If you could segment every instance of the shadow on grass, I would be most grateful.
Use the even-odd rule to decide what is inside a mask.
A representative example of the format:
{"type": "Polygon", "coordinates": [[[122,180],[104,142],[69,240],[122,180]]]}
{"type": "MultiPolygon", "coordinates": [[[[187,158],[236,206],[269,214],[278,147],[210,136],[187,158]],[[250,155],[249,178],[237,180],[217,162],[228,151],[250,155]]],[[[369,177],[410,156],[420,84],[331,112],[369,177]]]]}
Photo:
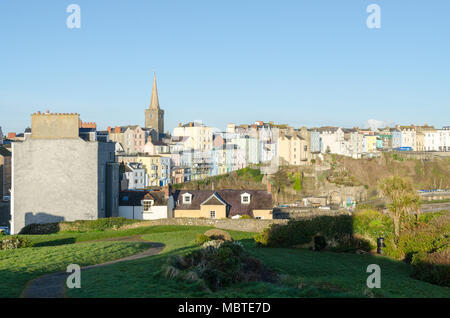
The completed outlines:
{"type": "Polygon", "coordinates": [[[55,246],[70,244],[74,244],[76,241],[76,239],[72,237],[70,238],[66,238],[53,240],[36,243],[35,242],[34,247],[55,246]]]}

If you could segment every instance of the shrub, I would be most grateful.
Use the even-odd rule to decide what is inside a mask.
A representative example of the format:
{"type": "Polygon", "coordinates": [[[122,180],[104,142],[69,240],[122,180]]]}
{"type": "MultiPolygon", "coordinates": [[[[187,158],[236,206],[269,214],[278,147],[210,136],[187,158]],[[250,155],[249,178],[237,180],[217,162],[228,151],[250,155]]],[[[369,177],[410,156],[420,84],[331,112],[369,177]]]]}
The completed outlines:
{"type": "Polygon", "coordinates": [[[60,223],[47,223],[45,224],[31,224],[27,225],[23,228],[22,229],[19,234],[34,234],[38,235],[43,234],[49,234],[56,233],[60,231],[60,223]]]}
{"type": "Polygon", "coordinates": [[[413,271],[412,269],[411,277],[431,283],[447,287],[450,287],[450,248],[445,250],[436,252],[430,254],[422,252],[414,255],[412,259],[413,271]]]}
{"type": "Polygon", "coordinates": [[[415,254],[420,253],[430,254],[442,249],[450,245],[450,214],[441,215],[437,214],[433,217],[427,215],[428,223],[424,223],[420,222],[413,226],[411,222],[407,229],[401,232],[396,247],[392,239],[389,239],[386,249],[385,248],[386,255],[399,259],[403,259],[407,262],[411,262],[415,254]]]}
{"type": "Polygon", "coordinates": [[[304,247],[312,244],[316,248],[323,249],[323,240],[313,238],[321,236],[326,241],[325,246],[330,245],[333,249],[338,250],[362,249],[366,250],[370,249],[369,244],[360,237],[348,239],[353,236],[352,216],[342,215],[340,216],[323,216],[302,220],[290,220],[286,225],[276,224],[272,225],[254,237],[255,242],[260,246],[277,247],[293,247],[297,246],[304,247]],[[354,244],[353,248],[348,244],[354,244]]]}
{"type": "Polygon", "coordinates": [[[217,240],[217,239],[227,241],[232,241],[232,239],[231,235],[227,232],[223,230],[217,229],[212,229],[205,232],[204,235],[208,236],[210,239],[217,240]]]}
{"type": "Polygon", "coordinates": [[[15,236],[4,236],[0,241],[0,250],[7,250],[21,248],[32,247],[33,243],[27,239],[21,237],[15,236]]]}
{"type": "Polygon", "coordinates": [[[252,219],[252,217],[246,214],[242,215],[241,215],[240,219],[252,219]]]}
{"type": "Polygon", "coordinates": [[[211,240],[209,237],[204,234],[201,234],[197,235],[196,239],[196,243],[200,245],[202,245],[202,244],[211,240]]]}
{"type": "Polygon", "coordinates": [[[393,234],[393,223],[391,218],[387,215],[375,210],[368,209],[366,210],[358,211],[353,214],[353,231],[359,234],[370,242],[372,249],[376,247],[377,238],[382,237],[387,238],[391,232],[393,234]]]}
{"type": "Polygon", "coordinates": [[[325,237],[319,235],[314,237],[314,250],[316,251],[320,251],[324,249],[327,245],[327,243],[325,237]]]}
{"type": "Polygon", "coordinates": [[[184,256],[173,257],[168,260],[168,263],[163,271],[166,277],[173,278],[179,278],[187,280],[203,282],[205,286],[213,290],[228,286],[234,283],[244,281],[276,281],[277,275],[271,271],[265,268],[263,264],[258,260],[248,256],[241,244],[235,242],[213,241],[209,241],[204,244],[205,248],[194,251],[184,256]],[[211,245],[214,242],[220,242],[220,244],[211,245]]]}
{"type": "Polygon", "coordinates": [[[109,229],[114,229],[116,230],[125,225],[132,224],[141,221],[137,220],[128,219],[121,217],[113,217],[111,218],[100,218],[96,220],[79,220],[71,222],[48,223],[44,224],[31,224],[26,226],[21,230],[20,234],[48,234],[60,232],[64,231],[71,232],[103,231],[109,229]]]}

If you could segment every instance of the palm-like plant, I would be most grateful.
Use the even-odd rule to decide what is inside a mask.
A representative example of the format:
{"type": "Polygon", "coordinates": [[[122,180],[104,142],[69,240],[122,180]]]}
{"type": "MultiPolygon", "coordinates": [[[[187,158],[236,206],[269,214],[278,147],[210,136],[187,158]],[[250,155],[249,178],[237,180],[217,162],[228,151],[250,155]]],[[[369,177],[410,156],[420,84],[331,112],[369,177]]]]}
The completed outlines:
{"type": "Polygon", "coordinates": [[[383,179],[380,183],[379,186],[382,196],[386,198],[388,202],[388,210],[394,224],[395,243],[396,241],[397,243],[400,232],[402,220],[412,211],[416,211],[416,218],[419,214],[420,202],[420,198],[416,191],[413,188],[411,184],[404,179],[398,176],[394,176],[383,179]]]}

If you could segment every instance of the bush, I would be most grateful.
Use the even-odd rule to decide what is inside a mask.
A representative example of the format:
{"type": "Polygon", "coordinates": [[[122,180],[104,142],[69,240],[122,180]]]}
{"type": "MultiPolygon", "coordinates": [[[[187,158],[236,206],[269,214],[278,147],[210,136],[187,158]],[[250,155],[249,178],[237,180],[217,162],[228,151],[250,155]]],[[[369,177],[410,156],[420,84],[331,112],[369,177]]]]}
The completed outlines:
{"type": "Polygon", "coordinates": [[[241,215],[240,219],[252,219],[252,217],[246,214],[242,215],[241,215]]]}
{"type": "Polygon", "coordinates": [[[169,259],[164,272],[166,277],[171,278],[179,278],[187,280],[196,281],[201,280],[201,282],[211,290],[217,290],[237,282],[248,281],[276,281],[277,275],[264,267],[262,263],[257,259],[249,257],[240,243],[219,241],[211,241],[204,244],[206,247],[202,249],[194,251],[184,256],[173,257],[169,259]],[[221,244],[211,245],[212,242],[219,242],[221,244]]]}
{"type": "Polygon", "coordinates": [[[360,249],[369,250],[370,246],[361,236],[353,237],[353,223],[352,216],[342,215],[340,216],[323,216],[302,220],[290,220],[286,225],[276,224],[272,225],[254,237],[255,242],[260,246],[275,247],[301,247],[314,246],[319,249],[325,248],[327,246],[334,250],[355,250],[360,249]],[[314,241],[314,237],[322,236],[325,242],[325,246],[321,248],[324,244],[319,238],[314,241]],[[348,244],[354,244],[353,248],[348,244]]]}
{"type": "Polygon", "coordinates": [[[411,277],[428,282],[430,283],[447,287],[450,287],[450,249],[445,250],[429,254],[421,252],[414,255],[412,259],[413,271],[412,269],[411,277]]]}
{"type": "Polygon", "coordinates": [[[232,239],[231,235],[227,232],[223,230],[217,229],[212,229],[205,232],[204,235],[208,236],[210,239],[217,240],[232,241],[232,239]]]}
{"type": "Polygon", "coordinates": [[[204,234],[199,234],[198,236],[197,234],[196,243],[200,245],[201,245],[211,240],[209,237],[204,234]]]}
{"type": "Polygon", "coordinates": [[[376,248],[376,244],[377,238],[382,237],[386,238],[394,231],[392,219],[387,215],[375,210],[369,209],[367,210],[358,211],[353,214],[353,231],[359,234],[370,242],[372,248],[376,248]]]}
{"type": "Polygon", "coordinates": [[[409,263],[413,259],[415,254],[421,253],[430,254],[443,249],[447,246],[450,246],[450,214],[436,214],[433,216],[426,216],[428,223],[421,222],[419,217],[419,223],[412,225],[416,222],[414,217],[412,217],[413,221],[406,225],[407,229],[402,231],[398,239],[397,246],[395,246],[392,235],[388,236],[389,239],[386,245],[385,254],[395,258],[404,260],[409,263]]]}
{"type": "Polygon", "coordinates": [[[316,251],[320,251],[324,249],[327,245],[327,243],[325,237],[321,236],[315,236],[314,239],[314,250],[316,251]]]}
{"type": "Polygon", "coordinates": [[[21,230],[20,234],[48,234],[60,232],[64,231],[71,232],[79,232],[102,231],[109,229],[118,229],[122,226],[135,223],[140,222],[140,220],[136,220],[128,219],[121,217],[114,217],[110,218],[100,218],[96,220],[79,220],[71,222],[48,223],[44,224],[30,224],[26,226],[21,230]]]}
{"type": "Polygon", "coordinates": [[[27,225],[23,228],[22,229],[19,234],[31,234],[35,235],[48,234],[56,233],[60,231],[60,223],[48,223],[44,224],[31,224],[27,225]]]}
{"type": "Polygon", "coordinates": [[[15,236],[4,236],[0,241],[0,250],[7,250],[21,248],[32,247],[33,243],[27,239],[21,237],[15,236]]]}

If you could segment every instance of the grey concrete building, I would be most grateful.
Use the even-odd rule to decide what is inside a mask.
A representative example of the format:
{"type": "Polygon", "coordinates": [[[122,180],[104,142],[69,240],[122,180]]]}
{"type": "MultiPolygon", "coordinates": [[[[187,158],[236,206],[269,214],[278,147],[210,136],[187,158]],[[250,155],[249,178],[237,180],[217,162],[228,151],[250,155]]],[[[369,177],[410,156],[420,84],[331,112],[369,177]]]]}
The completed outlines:
{"type": "Polygon", "coordinates": [[[105,217],[118,216],[119,176],[119,168],[114,155],[115,145],[111,142],[102,142],[80,138],[80,130],[81,124],[78,114],[62,114],[38,113],[32,115],[32,135],[23,142],[14,142],[12,150],[12,173],[11,230],[12,234],[17,234],[24,226],[35,223],[48,223],[64,221],[89,220],[105,217]]]}

